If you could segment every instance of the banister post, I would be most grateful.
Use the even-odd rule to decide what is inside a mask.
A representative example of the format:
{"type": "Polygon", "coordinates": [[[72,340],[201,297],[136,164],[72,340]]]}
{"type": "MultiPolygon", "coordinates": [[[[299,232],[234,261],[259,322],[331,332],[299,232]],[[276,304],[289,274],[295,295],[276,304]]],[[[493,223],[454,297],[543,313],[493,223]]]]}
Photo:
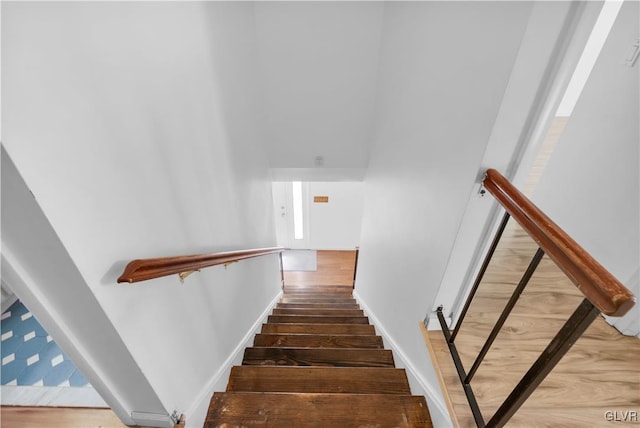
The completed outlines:
{"type": "Polygon", "coordinates": [[[479,286],[482,280],[501,238],[510,217],[509,213],[505,212],[496,232],[494,238],[481,267],[477,275],[474,283],[457,322],[449,339],[450,343],[453,343],[463,321],[479,286]]]}

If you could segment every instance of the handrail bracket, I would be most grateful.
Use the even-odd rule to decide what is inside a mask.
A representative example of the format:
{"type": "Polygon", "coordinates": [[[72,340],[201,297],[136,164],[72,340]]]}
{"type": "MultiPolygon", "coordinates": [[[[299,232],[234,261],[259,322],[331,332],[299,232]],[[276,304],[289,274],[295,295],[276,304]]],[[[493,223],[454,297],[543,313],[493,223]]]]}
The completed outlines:
{"type": "MultiPolygon", "coordinates": [[[[200,272],[200,269],[195,269],[197,270],[192,270],[178,273],[179,278],[181,283],[184,283],[184,280],[189,276],[195,272],[200,272]]],[[[226,267],[226,264],[225,265],[226,267]]]]}

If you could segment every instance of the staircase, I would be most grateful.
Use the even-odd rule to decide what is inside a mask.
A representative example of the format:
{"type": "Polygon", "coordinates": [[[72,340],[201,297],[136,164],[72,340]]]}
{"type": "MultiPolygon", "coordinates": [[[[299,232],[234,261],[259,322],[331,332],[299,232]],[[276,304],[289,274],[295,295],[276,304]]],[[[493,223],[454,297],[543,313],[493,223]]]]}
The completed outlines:
{"type": "Polygon", "coordinates": [[[351,287],[287,287],[283,296],[259,334],[255,335],[254,346],[246,349],[242,365],[232,368],[226,392],[213,394],[204,427],[243,427],[247,426],[292,427],[432,427],[424,396],[412,396],[404,369],[396,369],[391,351],[384,349],[382,340],[357,304],[351,293],[351,287]]]}

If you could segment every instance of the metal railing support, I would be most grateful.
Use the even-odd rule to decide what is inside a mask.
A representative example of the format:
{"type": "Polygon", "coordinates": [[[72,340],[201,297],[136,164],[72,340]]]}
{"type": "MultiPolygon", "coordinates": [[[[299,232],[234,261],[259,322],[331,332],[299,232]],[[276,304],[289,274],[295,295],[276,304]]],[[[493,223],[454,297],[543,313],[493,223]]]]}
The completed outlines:
{"type": "Polygon", "coordinates": [[[588,299],[584,299],[579,306],[552,340],[536,361],[496,412],[487,425],[487,427],[501,427],[508,421],[551,371],[577,340],[598,316],[600,312],[588,299]]]}

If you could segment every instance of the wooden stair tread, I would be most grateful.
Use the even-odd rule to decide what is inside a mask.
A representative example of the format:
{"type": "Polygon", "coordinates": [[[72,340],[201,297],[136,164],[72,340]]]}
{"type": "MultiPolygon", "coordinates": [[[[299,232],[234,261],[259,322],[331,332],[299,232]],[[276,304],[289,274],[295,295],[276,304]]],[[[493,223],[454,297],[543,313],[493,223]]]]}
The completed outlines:
{"type": "Polygon", "coordinates": [[[368,348],[383,349],[382,337],[373,335],[338,335],[316,334],[261,334],[255,334],[254,346],[261,346],[266,347],[270,346],[279,347],[302,347],[335,348],[368,348]]]}
{"type": "Polygon", "coordinates": [[[311,286],[307,285],[286,285],[284,288],[284,294],[291,293],[346,293],[351,294],[353,290],[353,285],[315,285],[311,286]]]}
{"type": "Polygon", "coordinates": [[[340,298],[345,297],[352,298],[353,296],[352,291],[346,292],[333,292],[313,290],[304,291],[304,292],[300,291],[296,291],[284,290],[283,294],[286,298],[286,296],[309,296],[332,297],[336,297],[340,298]]]}
{"type": "Polygon", "coordinates": [[[339,324],[369,324],[368,318],[364,316],[345,317],[323,316],[286,315],[268,315],[268,323],[316,323],[339,324]]]}
{"type": "Polygon", "coordinates": [[[384,344],[348,289],[325,289],[321,286],[306,286],[287,290],[254,338],[254,346],[245,349],[242,366],[232,367],[226,392],[213,394],[204,427],[326,427],[432,427],[425,397],[412,396],[405,370],[395,368],[392,351],[383,349],[384,344]]]}
{"type": "Polygon", "coordinates": [[[284,296],[310,296],[343,297],[353,297],[352,289],[344,290],[329,290],[308,289],[304,290],[300,289],[295,290],[285,289],[283,293],[284,296]]]}
{"type": "Polygon", "coordinates": [[[298,426],[315,427],[432,427],[424,396],[403,395],[349,394],[325,394],[303,393],[298,394],[227,392],[214,394],[205,423],[206,428],[230,426],[275,427],[294,427],[298,426]]]}
{"type": "Polygon", "coordinates": [[[363,310],[357,309],[343,309],[325,308],[321,309],[305,308],[274,308],[272,312],[273,315],[305,315],[309,316],[314,315],[345,316],[364,316],[363,310]]]}
{"type": "Polygon", "coordinates": [[[407,395],[411,394],[407,378],[404,369],[388,368],[315,367],[250,366],[234,366],[231,371],[227,391],[262,392],[319,393],[338,393],[361,394],[373,393],[378,394],[392,394],[407,395]]]}
{"type": "Polygon", "coordinates": [[[272,324],[263,324],[261,332],[267,333],[318,334],[337,334],[358,335],[376,335],[374,325],[368,324],[354,324],[306,323],[288,323],[280,324],[274,323],[272,324]]]}
{"type": "Polygon", "coordinates": [[[283,296],[280,302],[283,303],[334,303],[357,304],[356,300],[353,298],[338,298],[316,297],[293,297],[283,296]]]}
{"type": "Polygon", "coordinates": [[[359,305],[356,301],[352,299],[344,299],[340,300],[336,299],[308,299],[286,298],[282,298],[280,302],[284,304],[307,305],[330,305],[331,307],[335,307],[338,305],[359,305]]]}
{"type": "Polygon", "coordinates": [[[325,308],[330,309],[332,308],[337,309],[360,309],[359,304],[343,303],[277,303],[276,308],[283,308],[299,309],[304,308],[317,309],[321,309],[325,308]]]}
{"type": "Polygon", "coordinates": [[[288,348],[266,347],[254,347],[245,349],[242,365],[303,366],[357,367],[395,367],[391,350],[377,349],[333,348],[288,348]]]}

